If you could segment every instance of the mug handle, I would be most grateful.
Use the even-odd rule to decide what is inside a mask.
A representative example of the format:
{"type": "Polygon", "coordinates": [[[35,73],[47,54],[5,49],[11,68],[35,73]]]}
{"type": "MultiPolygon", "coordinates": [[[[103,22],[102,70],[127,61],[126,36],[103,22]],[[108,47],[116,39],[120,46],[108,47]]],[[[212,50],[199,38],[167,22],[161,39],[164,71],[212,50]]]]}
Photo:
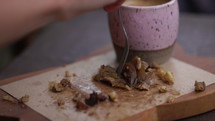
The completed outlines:
{"type": "Polygon", "coordinates": [[[112,4],[105,6],[104,9],[106,12],[111,12],[115,10],[120,7],[122,3],[124,3],[125,0],[118,0],[118,1],[112,4]]]}

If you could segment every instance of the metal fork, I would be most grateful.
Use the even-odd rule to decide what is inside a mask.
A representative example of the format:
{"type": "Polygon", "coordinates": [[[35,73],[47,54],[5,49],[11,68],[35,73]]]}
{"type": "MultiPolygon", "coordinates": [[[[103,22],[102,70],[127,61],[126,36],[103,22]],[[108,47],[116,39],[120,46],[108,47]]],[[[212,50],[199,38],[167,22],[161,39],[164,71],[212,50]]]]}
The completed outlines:
{"type": "Polygon", "coordinates": [[[123,52],[123,55],[122,55],[118,66],[116,72],[118,75],[119,76],[121,76],[121,74],[127,59],[129,51],[129,45],[127,33],[124,26],[122,19],[121,10],[121,8],[119,8],[118,11],[119,21],[123,31],[125,37],[124,41],[125,39],[125,44],[123,52]]]}

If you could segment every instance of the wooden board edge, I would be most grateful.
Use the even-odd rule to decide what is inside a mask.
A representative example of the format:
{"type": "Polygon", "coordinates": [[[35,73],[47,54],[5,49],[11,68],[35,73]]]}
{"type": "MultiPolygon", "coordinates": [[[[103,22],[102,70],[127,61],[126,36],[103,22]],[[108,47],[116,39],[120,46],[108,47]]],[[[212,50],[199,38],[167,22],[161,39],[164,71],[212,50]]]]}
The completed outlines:
{"type": "Polygon", "coordinates": [[[175,99],[176,100],[172,103],[168,103],[162,104],[152,108],[140,113],[133,115],[122,120],[123,121],[167,121],[180,119],[193,116],[207,112],[215,109],[215,83],[206,87],[206,90],[203,92],[192,92],[188,94],[181,96],[175,99]],[[200,106],[204,103],[208,103],[206,105],[202,106],[200,106]]]}

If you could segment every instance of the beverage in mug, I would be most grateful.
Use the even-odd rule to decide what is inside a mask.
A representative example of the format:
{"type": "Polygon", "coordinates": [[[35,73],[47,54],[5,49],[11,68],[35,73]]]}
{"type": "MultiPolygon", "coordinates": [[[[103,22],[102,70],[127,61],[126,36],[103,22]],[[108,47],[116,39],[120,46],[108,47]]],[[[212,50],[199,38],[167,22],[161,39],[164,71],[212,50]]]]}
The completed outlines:
{"type": "MultiPolygon", "coordinates": [[[[126,0],[120,8],[121,10],[123,24],[126,30],[128,37],[130,48],[128,59],[129,60],[135,56],[139,56],[144,60],[148,62],[156,62],[161,64],[167,61],[171,56],[178,32],[179,18],[179,13],[178,4],[177,0],[126,0]]],[[[115,11],[108,14],[108,18],[110,31],[115,51],[117,56],[118,62],[121,58],[124,47],[125,42],[125,38],[119,19],[118,11],[115,11]]]]}

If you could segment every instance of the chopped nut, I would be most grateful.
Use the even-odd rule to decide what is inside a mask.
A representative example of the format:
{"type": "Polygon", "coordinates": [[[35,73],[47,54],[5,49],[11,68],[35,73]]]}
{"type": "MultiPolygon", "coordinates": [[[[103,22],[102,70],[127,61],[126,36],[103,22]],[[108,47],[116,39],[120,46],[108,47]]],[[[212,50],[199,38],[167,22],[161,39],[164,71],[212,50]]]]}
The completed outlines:
{"type": "Polygon", "coordinates": [[[60,84],[64,87],[71,87],[71,85],[70,80],[65,78],[64,80],[63,78],[60,82],[60,84]]]}
{"type": "Polygon", "coordinates": [[[72,76],[70,72],[69,71],[65,71],[65,77],[71,77],[72,76]]]}
{"type": "Polygon", "coordinates": [[[57,83],[55,84],[53,89],[55,90],[53,91],[59,92],[63,91],[65,89],[61,83],[57,83]]]}
{"type": "Polygon", "coordinates": [[[52,81],[53,82],[49,82],[49,90],[55,92],[60,92],[64,90],[65,89],[63,85],[61,83],[57,83],[52,81]]]}
{"type": "Polygon", "coordinates": [[[65,102],[62,98],[58,98],[57,101],[58,106],[62,106],[66,103],[65,102]]]}
{"type": "Polygon", "coordinates": [[[174,82],[174,78],[171,72],[166,72],[166,74],[164,75],[162,80],[166,83],[169,84],[173,84],[174,82]]]}
{"type": "Polygon", "coordinates": [[[168,92],[167,91],[167,87],[165,86],[160,86],[159,88],[159,92],[162,93],[168,92]]]}
{"type": "Polygon", "coordinates": [[[109,97],[110,101],[117,102],[118,101],[116,92],[112,91],[114,92],[109,93],[109,97]]]}
{"type": "Polygon", "coordinates": [[[156,73],[159,78],[161,79],[165,76],[166,72],[161,68],[159,68],[158,70],[157,68],[157,73],[156,73]]]}
{"type": "Polygon", "coordinates": [[[25,103],[29,101],[29,95],[26,95],[22,96],[19,100],[20,102],[25,103]]]}
{"type": "Polygon", "coordinates": [[[97,104],[98,102],[97,94],[98,93],[94,92],[93,93],[89,95],[91,96],[87,99],[85,99],[85,103],[90,106],[93,106],[97,104]]]}
{"type": "Polygon", "coordinates": [[[18,103],[18,101],[14,98],[8,95],[4,96],[3,95],[3,100],[6,101],[13,103],[18,103]]]}
{"type": "Polygon", "coordinates": [[[142,83],[142,84],[137,85],[136,89],[148,91],[150,87],[151,86],[146,83],[142,83]]]}
{"type": "Polygon", "coordinates": [[[141,60],[141,58],[137,56],[133,58],[132,61],[133,64],[137,70],[140,70],[142,65],[141,60]]]}
{"type": "Polygon", "coordinates": [[[193,86],[195,86],[195,90],[196,92],[200,92],[205,90],[205,82],[204,81],[202,82],[195,81],[195,85],[193,86]]]}
{"type": "Polygon", "coordinates": [[[175,98],[174,96],[169,96],[167,99],[167,103],[171,103],[174,102],[175,98]]]}
{"type": "Polygon", "coordinates": [[[175,90],[171,90],[170,93],[171,94],[177,96],[181,95],[180,94],[180,92],[175,90]]]}
{"type": "Polygon", "coordinates": [[[88,106],[82,102],[80,101],[79,100],[76,104],[76,108],[79,110],[84,110],[88,109],[88,106]]]}

